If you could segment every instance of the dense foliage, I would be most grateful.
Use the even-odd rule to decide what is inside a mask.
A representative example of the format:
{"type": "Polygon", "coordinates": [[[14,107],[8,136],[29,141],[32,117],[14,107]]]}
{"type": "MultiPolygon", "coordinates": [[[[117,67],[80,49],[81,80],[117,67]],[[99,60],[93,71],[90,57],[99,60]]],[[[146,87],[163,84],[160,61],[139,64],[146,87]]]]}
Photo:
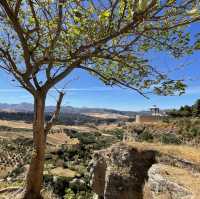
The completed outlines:
{"type": "Polygon", "coordinates": [[[172,79],[165,74],[160,68],[151,64],[146,55],[153,50],[169,52],[173,56],[177,58],[190,53],[194,50],[198,49],[198,37],[192,44],[190,41],[190,33],[187,28],[189,24],[196,22],[200,20],[200,14],[196,0],[183,0],[179,1],[171,0],[149,0],[151,1],[141,0],[137,1],[131,0],[102,1],[86,0],[51,1],[23,0],[5,0],[0,2],[0,26],[2,33],[0,36],[0,67],[13,75],[14,78],[28,91],[35,96],[38,91],[48,92],[51,88],[77,68],[85,70],[101,79],[107,85],[120,85],[131,88],[137,91],[141,94],[147,89],[159,94],[171,94],[178,90],[180,93],[184,92],[185,86],[181,79],[172,79]]]}
{"type": "Polygon", "coordinates": [[[172,117],[200,117],[200,99],[198,99],[192,106],[184,105],[186,106],[181,106],[180,109],[177,110],[175,109],[167,112],[168,115],[172,117]]]}

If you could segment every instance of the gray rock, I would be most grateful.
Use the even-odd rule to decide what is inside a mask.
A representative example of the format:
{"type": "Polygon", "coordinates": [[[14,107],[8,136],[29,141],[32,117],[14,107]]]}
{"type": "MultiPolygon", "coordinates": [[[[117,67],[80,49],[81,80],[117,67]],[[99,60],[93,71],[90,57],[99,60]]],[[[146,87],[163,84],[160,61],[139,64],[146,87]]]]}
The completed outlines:
{"type": "Polygon", "coordinates": [[[158,199],[159,199],[159,195],[166,194],[166,193],[171,196],[169,197],[172,199],[181,199],[192,198],[192,193],[183,185],[177,184],[179,183],[174,180],[170,180],[169,177],[166,177],[170,175],[166,170],[165,165],[159,164],[155,164],[149,169],[148,174],[149,178],[148,180],[148,184],[153,196],[153,198],[158,199]]]}

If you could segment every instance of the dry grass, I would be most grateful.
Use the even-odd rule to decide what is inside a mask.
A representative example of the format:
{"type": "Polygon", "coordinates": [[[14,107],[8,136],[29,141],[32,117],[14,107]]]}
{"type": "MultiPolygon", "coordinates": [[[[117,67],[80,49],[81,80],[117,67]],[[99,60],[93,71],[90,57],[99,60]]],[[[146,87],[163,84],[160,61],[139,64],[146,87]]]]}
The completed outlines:
{"type": "Polygon", "coordinates": [[[77,174],[78,173],[69,169],[65,169],[61,167],[57,167],[57,168],[51,170],[50,173],[55,176],[64,177],[74,178],[77,174]]]}
{"type": "Polygon", "coordinates": [[[139,123],[133,122],[128,124],[128,129],[132,130],[133,129],[136,127],[143,126],[144,126],[149,129],[155,133],[163,132],[161,133],[167,133],[171,131],[175,131],[178,130],[177,126],[175,124],[169,123],[165,123],[161,121],[157,121],[159,122],[142,122],[141,124],[139,123]]]}
{"type": "Polygon", "coordinates": [[[71,138],[64,133],[55,133],[53,134],[49,134],[47,138],[47,143],[51,144],[52,145],[60,145],[65,144],[74,145],[79,144],[79,140],[74,138],[75,139],[71,138]]]}
{"type": "Polygon", "coordinates": [[[0,136],[2,139],[6,139],[13,140],[19,138],[32,138],[32,132],[23,132],[25,131],[18,132],[14,132],[8,131],[10,132],[5,131],[4,132],[0,132],[0,136]]]}
{"type": "Polygon", "coordinates": [[[0,126],[7,126],[13,128],[23,128],[32,129],[32,124],[27,123],[23,121],[12,121],[4,120],[0,120],[0,126]]]}
{"type": "Polygon", "coordinates": [[[116,124],[108,124],[110,125],[104,124],[100,124],[99,126],[98,124],[98,129],[102,131],[103,130],[107,131],[108,129],[108,131],[111,130],[109,131],[119,128],[117,129],[121,129],[121,127],[120,127],[116,124]]]}
{"type": "MultiPolygon", "coordinates": [[[[6,192],[0,194],[0,199],[21,199],[21,194],[22,190],[20,186],[20,189],[19,186],[17,191],[11,191],[12,189],[14,190],[18,187],[14,188],[12,187],[8,187],[8,191],[4,191],[6,192]],[[9,190],[10,188],[11,190],[9,190]]],[[[44,199],[59,199],[59,197],[55,195],[52,191],[53,190],[48,190],[44,189],[41,191],[41,195],[42,195],[44,199]]]]}
{"type": "MultiPolygon", "coordinates": [[[[73,139],[69,138],[66,134],[62,133],[55,133],[53,134],[49,134],[47,137],[47,142],[48,144],[56,146],[57,145],[68,144],[72,145],[73,144],[77,144],[79,143],[77,139],[73,139]]],[[[9,139],[9,140],[13,139],[14,140],[18,138],[28,138],[32,139],[32,132],[8,132],[4,131],[6,132],[0,132],[0,138],[5,139],[9,139]]]]}
{"type": "MultiPolygon", "coordinates": [[[[75,130],[81,132],[92,132],[96,129],[95,128],[82,125],[78,126],[66,125],[67,126],[62,126],[65,128],[75,130]]],[[[63,125],[59,125],[57,126],[61,126],[63,125]]]]}
{"type": "Polygon", "coordinates": [[[1,179],[6,177],[8,174],[8,173],[12,171],[14,169],[11,167],[5,167],[0,165],[0,177],[1,179]]]}
{"type": "Polygon", "coordinates": [[[85,115],[98,118],[105,119],[128,119],[129,117],[124,115],[112,113],[84,113],[84,115],[85,115]]]}
{"type": "Polygon", "coordinates": [[[135,147],[140,150],[152,150],[159,151],[160,153],[172,156],[174,156],[181,159],[187,160],[200,165],[200,149],[198,148],[191,147],[184,145],[166,145],[157,143],[155,144],[156,143],[138,142],[128,142],[127,144],[130,146],[135,147]]]}
{"type": "Polygon", "coordinates": [[[5,189],[11,187],[21,187],[25,184],[24,183],[23,181],[19,181],[13,182],[2,181],[1,183],[0,181],[0,190],[5,189]]]}
{"type": "Polygon", "coordinates": [[[181,184],[182,185],[192,192],[197,196],[200,196],[200,175],[193,175],[187,170],[175,167],[172,167],[165,165],[165,170],[171,175],[167,175],[168,178],[173,181],[177,182],[177,184],[181,184]]]}
{"type": "MultiPolygon", "coordinates": [[[[32,129],[32,124],[29,124],[22,121],[14,121],[0,120],[0,125],[9,127],[14,128],[20,128],[22,129],[22,131],[18,132],[14,132],[10,131],[9,132],[5,131],[1,131],[0,134],[0,138],[5,139],[10,139],[8,140],[14,139],[12,140],[19,138],[28,138],[32,139],[32,135],[33,137],[31,130],[30,132],[24,131],[23,130],[23,129],[32,129]]],[[[77,144],[79,143],[77,139],[71,139],[64,133],[55,133],[53,134],[49,134],[47,138],[47,143],[53,145],[59,145],[66,144],[66,143],[71,145],[73,144],[77,144]]],[[[80,131],[84,131],[87,132],[92,130],[88,127],[82,126],[78,127],[74,126],[69,126],[72,128],[70,129],[75,129],[80,131]]],[[[68,126],[60,125],[56,125],[56,126],[52,128],[55,130],[59,130],[67,127],[68,126]]],[[[1,176],[1,172],[0,170],[0,174],[1,176]]]]}
{"type": "MultiPolygon", "coordinates": [[[[190,171],[183,169],[166,165],[162,165],[162,170],[160,171],[164,177],[170,181],[175,183],[183,187],[190,192],[193,193],[193,199],[199,199],[200,193],[200,175],[195,175],[190,172],[190,171]]],[[[162,195],[161,194],[159,198],[165,197],[168,198],[168,194],[165,193],[162,195]]]]}

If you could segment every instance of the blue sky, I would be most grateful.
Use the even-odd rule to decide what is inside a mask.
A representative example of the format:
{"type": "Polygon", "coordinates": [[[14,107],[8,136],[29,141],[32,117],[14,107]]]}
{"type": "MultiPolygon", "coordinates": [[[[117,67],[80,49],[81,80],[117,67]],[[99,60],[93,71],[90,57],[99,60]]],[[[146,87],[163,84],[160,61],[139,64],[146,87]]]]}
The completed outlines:
{"type": "MultiPolygon", "coordinates": [[[[185,94],[181,96],[169,96],[165,97],[150,95],[150,99],[148,100],[131,90],[118,88],[119,87],[112,88],[104,86],[100,81],[86,72],[78,70],[74,71],[71,75],[57,86],[57,88],[61,88],[67,82],[69,82],[63,104],[64,105],[79,107],[88,107],[111,108],[122,110],[136,111],[141,110],[148,110],[153,104],[163,109],[170,108],[176,108],[186,104],[191,105],[200,97],[200,51],[192,55],[179,60],[174,59],[165,53],[157,53],[153,52],[148,56],[152,64],[168,72],[170,76],[185,79],[188,85],[188,87],[185,94]]],[[[24,90],[19,88],[16,83],[11,81],[11,77],[4,72],[0,70],[0,103],[10,103],[33,102],[32,97],[24,90]]],[[[47,100],[47,105],[55,105],[56,101],[56,92],[52,90],[49,94],[47,100]]],[[[200,25],[199,23],[192,26],[190,30],[194,34],[200,30],[200,25]]]]}
{"type": "MultiPolygon", "coordinates": [[[[133,91],[128,89],[114,88],[107,87],[103,85],[100,81],[86,73],[82,71],[75,71],[69,78],[68,80],[64,80],[57,88],[62,88],[62,85],[70,80],[72,80],[67,87],[66,95],[63,102],[63,105],[68,105],[78,107],[89,107],[112,108],[122,110],[128,110],[132,111],[139,110],[148,110],[151,106],[155,104],[161,108],[175,108],[187,104],[192,104],[196,99],[200,98],[200,81],[198,80],[192,81],[185,94],[181,96],[169,96],[165,97],[153,95],[149,95],[150,99],[148,100],[133,91]]],[[[17,87],[16,83],[12,83],[10,78],[6,74],[1,72],[0,87],[0,103],[14,103],[29,102],[33,102],[32,96],[23,90],[17,87]]],[[[56,93],[53,89],[48,96],[47,101],[47,105],[54,105],[56,102],[56,93]]],[[[200,67],[198,71],[198,74],[196,69],[194,77],[200,75],[200,67]]],[[[192,66],[188,72],[194,72],[192,66]]],[[[198,63],[200,63],[200,55],[198,59],[199,59],[198,63]]]]}

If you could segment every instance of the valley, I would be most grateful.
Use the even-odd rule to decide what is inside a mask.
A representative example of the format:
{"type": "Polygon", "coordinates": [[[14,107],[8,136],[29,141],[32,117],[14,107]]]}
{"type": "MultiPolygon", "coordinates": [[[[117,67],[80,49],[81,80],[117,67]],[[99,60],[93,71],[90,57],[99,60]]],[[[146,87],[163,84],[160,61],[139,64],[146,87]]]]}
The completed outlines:
{"type": "MultiPolygon", "coordinates": [[[[97,125],[87,122],[81,125],[66,125],[58,121],[48,134],[45,158],[44,175],[44,186],[43,193],[46,199],[57,198],[88,199],[92,199],[96,190],[91,183],[98,183],[94,181],[95,170],[91,169],[93,164],[96,152],[103,150],[107,153],[108,150],[116,145],[123,150],[127,150],[126,147],[135,149],[139,151],[155,151],[156,162],[160,164],[162,169],[168,169],[173,166],[172,170],[182,168],[186,178],[189,175],[186,170],[191,169],[200,173],[200,162],[199,145],[200,135],[199,130],[200,121],[197,119],[175,119],[159,121],[154,123],[143,123],[139,124],[134,122],[121,122],[121,116],[116,123],[108,124],[106,123],[97,125]],[[169,166],[163,168],[163,164],[169,166]],[[196,134],[191,133],[196,132],[196,134]]],[[[0,140],[1,144],[0,151],[0,198],[9,198],[24,186],[24,183],[31,159],[33,153],[32,126],[29,122],[24,121],[4,120],[0,120],[0,140]]],[[[150,185],[145,185],[146,190],[143,194],[153,194],[147,187],[150,185]]],[[[125,164],[123,170],[126,171],[125,164]]],[[[189,178],[196,178],[191,176],[189,178]]]]}

